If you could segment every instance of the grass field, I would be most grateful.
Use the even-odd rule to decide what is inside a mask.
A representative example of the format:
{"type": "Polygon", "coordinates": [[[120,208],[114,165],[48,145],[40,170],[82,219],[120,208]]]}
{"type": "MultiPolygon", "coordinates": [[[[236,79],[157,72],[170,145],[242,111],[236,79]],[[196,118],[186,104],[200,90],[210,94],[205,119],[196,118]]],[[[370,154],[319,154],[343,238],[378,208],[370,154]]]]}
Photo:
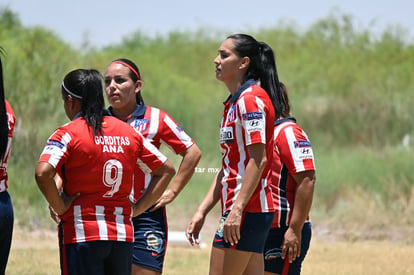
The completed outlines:
{"type": "MultiPolygon", "coordinates": [[[[330,238],[315,236],[312,240],[310,251],[303,265],[303,275],[317,274],[322,275],[339,275],[343,274],[362,275],[394,274],[403,275],[414,274],[414,263],[412,259],[414,255],[414,245],[408,245],[400,241],[394,242],[389,240],[374,241],[362,240],[354,241],[334,240],[330,238]]],[[[47,231],[41,232],[22,232],[17,229],[14,235],[12,249],[6,274],[11,275],[50,275],[60,274],[57,240],[54,232],[47,231]]],[[[208,237],[206,239],[207,246],[203,248],[198,248],[183,244],[179,245],[170,244],[168,248],[164,275],[199,275],[208,274],[209,256],[210,249],[208,237]]]]}

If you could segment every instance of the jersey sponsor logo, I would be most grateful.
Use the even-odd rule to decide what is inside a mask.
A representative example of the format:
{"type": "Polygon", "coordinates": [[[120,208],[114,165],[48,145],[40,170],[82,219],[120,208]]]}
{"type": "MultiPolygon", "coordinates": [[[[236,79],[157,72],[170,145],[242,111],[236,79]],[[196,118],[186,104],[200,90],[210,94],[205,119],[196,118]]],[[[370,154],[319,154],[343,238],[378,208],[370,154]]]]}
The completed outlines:
{"type": "Polygon", "coordinates": [[[46,144],[46,146],[50,146],[59,147],[57,148],[62,149],[64,147],[63,143],[60,142],[55,140],[48,140],[46,144]]]}
{"type": "Polygon", "coordinates": [[[134,129],[137,131],[142,132],[148,129],[149,123],[149,119],[136,119],[134,125],[134,129]]]}
{"type": "Polygon", "coordinates": [[[220,129],[220,144],[230,143],[234,142],[233,131],[232,127],[225,127],[220,129]]]}
{"type": "Polygon", "coordinates": [[[246,124],[246,131],[249,133],[257,131],[262,131],[264,129],[263,124],[263,120],[259,119],[251,119],[253,120],[248,120],[248,122],[246,124]]]}
{"type": "Polygon", "coordinates": [[[180,126],[176,125],[178,126],[176,128],[178,132],[182,132],[183,130],[180,126]]]}
{"type": "Polygon", "coordinates": [[[248,112],[250,113],[246,113],[242,115],[243,120],[251,120],[262,119],[263,117],[263,113],[259,112],[248,112]]]}
{"type": "Polygon", "coordinates": [[[298,140],[294,141],[294,147],[297,148],[311,147],[311,145],[310,141],[306,140],[298,140]]]}
{"type": "Polygon", "coordinates": [[[294,147],[297,152],[299,159],[309,159],[313,158],[313,152],[312,147],[310,141],[306,140],[297,140],[295,141],[294,142],[294,147]]]}
{"type": "Polygon", "coordinates": [[[228,122],[233,122],[236,118],[237,117],[236,114],[236,106],[232,106],[229,111],[227,117],[228,122]]]}

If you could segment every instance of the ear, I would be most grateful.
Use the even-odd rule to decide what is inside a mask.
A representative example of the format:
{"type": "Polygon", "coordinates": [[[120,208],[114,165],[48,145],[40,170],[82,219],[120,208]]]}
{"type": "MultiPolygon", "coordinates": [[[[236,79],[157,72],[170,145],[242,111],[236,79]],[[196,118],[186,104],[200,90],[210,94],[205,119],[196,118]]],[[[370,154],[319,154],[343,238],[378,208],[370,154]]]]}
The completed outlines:
{"type": "Polygon", "coordinates": [[[142,87],[142,82],[143,81],[139,80],[135,83],[135,93],[141,92],[140,91],[142,87]]]}
{"type": "Polygon", "coordinates": [[[247,57],[243,57],[241,60],[241,63],[239,67],[239,69],[247,69],[249,67],[250,63],[250,58],[246,56],[247,57]]]}

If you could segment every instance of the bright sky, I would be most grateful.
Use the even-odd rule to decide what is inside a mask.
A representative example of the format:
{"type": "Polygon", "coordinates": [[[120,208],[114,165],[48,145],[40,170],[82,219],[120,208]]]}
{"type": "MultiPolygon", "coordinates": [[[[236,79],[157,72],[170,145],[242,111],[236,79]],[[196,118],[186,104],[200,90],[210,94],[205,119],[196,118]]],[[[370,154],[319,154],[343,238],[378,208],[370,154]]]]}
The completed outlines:
{"type": "Polygon", "coordinates": [[[411,38],[414,32],[414,17],[411,13],[414,9],[414,2],[406,0],[296,0],[281,1],[275,0],[258,0],[254,1],[240,0],[125,0],[112,1],[102,0],[72,0],[68,1],[50,0],[0,0],[0,7],[8,7],[19,16],[21,23],[25,26],[41,25],[56,33],[61,38],[75,46],[80,46],[86,37],[92,46],[103,46],[119,42],[127,35],[138,30],[147,35],[164,34],[174,30],[185,31],[191,31],[203,27],[210,27],[216,30],[224,31],[229,34],[233,32],[246,32],[268,26],[274,26],[283,21],[294,23],[300,29],[305,29],[318,20],[326,17],[332,13],[350,15],[355,19],[357,24],[365,28],[371,28],[375,31],[381,31],[390,26],[398,26],[406,29],[411,38]]]}

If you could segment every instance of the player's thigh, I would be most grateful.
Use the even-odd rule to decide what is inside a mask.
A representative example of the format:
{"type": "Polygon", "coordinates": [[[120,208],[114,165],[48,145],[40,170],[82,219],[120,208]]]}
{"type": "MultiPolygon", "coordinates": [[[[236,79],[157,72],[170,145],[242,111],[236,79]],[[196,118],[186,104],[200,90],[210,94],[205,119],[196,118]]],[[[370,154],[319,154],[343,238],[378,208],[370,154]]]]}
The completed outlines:
{"type": "Polygon", "coordinates": [[[160,275],[161,273],[161,272],[141,266],[134,264],[132,266],[132,271],[131,275],[160,275]]]}
{"type": "Polygon", "coordinates": [[[240,274],[243,274],[247,267],[252,256],[253,252],[242,251],[231,248],[212,247],[210,261],[210,275],[240,274]]]}

